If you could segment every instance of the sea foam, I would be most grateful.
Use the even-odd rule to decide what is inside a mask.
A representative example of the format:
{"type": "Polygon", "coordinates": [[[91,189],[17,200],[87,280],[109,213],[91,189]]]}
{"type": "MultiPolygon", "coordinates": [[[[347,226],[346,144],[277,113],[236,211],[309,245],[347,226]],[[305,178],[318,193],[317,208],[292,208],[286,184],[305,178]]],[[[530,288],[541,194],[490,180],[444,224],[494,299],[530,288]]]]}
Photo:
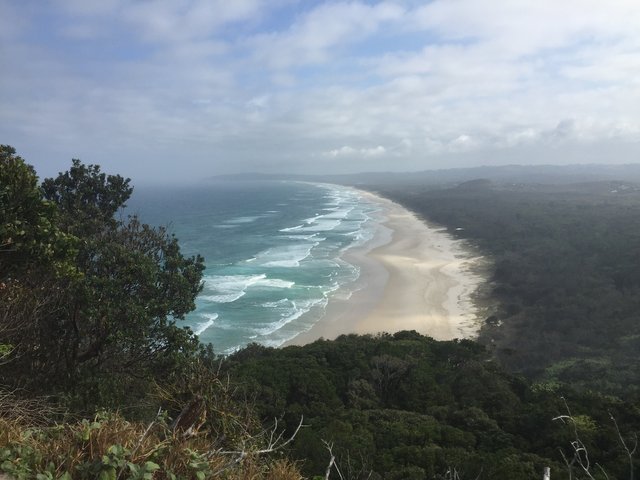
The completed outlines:
{"type": "Polygon", "coordinates": [[[213,292],[213,295],[210,294],[202,295],[201,298],[210,302],[219,303],[231,303],[236,301],[243,297],[251,287],[258,288],[270,288],[285,289],[292,288],[296,282],[273,278],[268,278],[266,274],[260,274],[258,275],[237,275],[207,276],[205,279],[205,287],[209,292],[213,292]]]}
{"type": "Polygon", "coordinates": [[[201,316],[206,318],[207,320],[195,326],[193,330],[195,334],[199,336],[215,323],[215,321],[218,317],[217,312],[212,314],[201,314],[201,316]]]}
{"type": "MultiPolygon", "coordinates": [[[[271,323],[262,328],[257,329],[256,332],[261,336],[268,336],[282,329],[282,328],[298,319],[303,315],[308,312],[314,307],[319,305],[326,306],[327,300],[324,295],[322,298],[305,300],[296,302],[294,301],[289,301],[292,307],[289,314],[283,316],[277,321],[271,323]]],[[[284,342],[286,340],[281,340],[280,344],[284,342]]]]}
{"type": "MultiPolygon", "coordinates": [[[[188,316],[187,321],[204,342],[212,342],[216,351],[228,354],[253,341],[266,345],[277,346],[312,326],[323,314],[330,299],[337,295],[342,299],[349,298],[353,283],[360,270],[341,259],[345,251],[371,238],[373,230],[372,212],[378,207],[363,200],[352,190],[339,186],[299,184],[284,184],[277,187],[264,186],[270,197],[245,207],[260,191],[254,188],[243,191],[240,187],[232,199],[220,197],[220,201],[208,208],[224,207],[217,221],[211,223],[211,238],[197,237],[202,245],[212,244],[209,253],[198,248],[193,251],[202,252],[207,260],[203,291],[196,300],[197,310],[188,316]]],[[[194,216],[195,225],[202,232],[203,218],[194,216]]]]}
{"type": "Polygon", "coordinates": [[[260,274],[256,275],[213,275],[205,277],[205,287],[207,294],[201,297],[208,301],[218,303],[229,303],[234,302],[244,296],[247,288],[261,280],[266,278],[266,274],[260,274]]]}

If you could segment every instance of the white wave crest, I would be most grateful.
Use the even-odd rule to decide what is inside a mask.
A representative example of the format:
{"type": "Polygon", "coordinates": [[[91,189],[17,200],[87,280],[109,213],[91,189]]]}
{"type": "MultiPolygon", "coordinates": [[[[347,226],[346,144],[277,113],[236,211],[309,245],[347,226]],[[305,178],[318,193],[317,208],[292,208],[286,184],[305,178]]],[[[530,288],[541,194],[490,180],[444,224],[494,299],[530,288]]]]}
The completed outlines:
{"type": "Polygon", "coordinates": [[[303,228],[305,226],[303,225],[297,225],[297,226],[285,228],[278,230],[281,232],[289,232],[299,230],[303,228]]]}
{"type": "Polygon", "coordinates": [[[280,246],[268,249],[258,254],[256,262],[264,267],[277,267],[290,268],[299,267],[301,262],[310,256],[312,250],[320,242],[309,243],[304,243],[280,246]]]}
{"type": "Polygon", "coordinates": [[[204,300],[216,303],[231,303],[243,297],[250,288],[259,288],[288,289],[294,286],[296,282],[273,278],[268,278],[266,274],[261,274],[257,275],[238,275],[216,276],[206,276],[205,283],[206,294],[199,297],[204,300]]]}
{"type": "Polygon", "coordinates": [[[260,287],[273,288],[292,288],[295,284],[295,282],[278,279],[271,279],[267,278],[259,282],[258,284],[260,287]]]}
{"type": "Polygon", "coordinates": [[[217,312],[212,314],[201,314],[208,319],[206,321],[199,324],[193,328],[194,333],[199,336],[200,335],[213,325],[218,316],[217,312]]]}
{"type": "Polygon", "coordinates": [[[230,303],[235,301],[242,297],[246,294],[246,289],[251,286],[266,278],[266,274],[258,275],[243,275],[209,276],[205,277],[205,289],[213,294],[203,295],[200,297],[205,300],[217,303],[230,303]]]}
{"type": "Polygon", "coordinates": [[[242,224],[251,223],[257,220],[263,216],[261,215],[258,215],[254,216],[242,216],[231,219],[230,219],[224,222],[227,224],[242,224]]]}
{"type": "Polygon", "coordinates": [[[311,310],[314,306],[321,305],[326,306],[327,302],[327,298],[322,298],[318,299],[313,299],[295,302],[291,302],[293,308],[279,320],[268,325],[263,328],[257,329],[255,332],[262,336],[268,336],[281,329],[288,324],[298,319],[303,315],[311,310]]]}
{"type": "Polygon", "coordinates": [[[284,298],[279,300],[270,302],[266,302],[262,304],[263,307],[270,308],[279,308],[290,307],[292,303],[292,301],[287,298],[284,298]]]}

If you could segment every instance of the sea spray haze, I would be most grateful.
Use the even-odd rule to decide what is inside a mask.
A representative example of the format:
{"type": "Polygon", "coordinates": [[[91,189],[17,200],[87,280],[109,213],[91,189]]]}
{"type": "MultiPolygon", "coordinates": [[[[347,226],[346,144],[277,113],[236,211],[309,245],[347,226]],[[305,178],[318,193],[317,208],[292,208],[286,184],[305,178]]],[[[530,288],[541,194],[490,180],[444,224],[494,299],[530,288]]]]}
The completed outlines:
{"type": "Polygon", "coordinates": [[[205,257],[206,267],[203,290],[197,300],[197,309],[187,317],[186,322],[204,341],[212,344],[218,353],[228,353],[251,342],[277,346],[308,329],[323,315],[331,296],[350,296],[359,274],[358,268],[342,260],[343,253],[351,247],[362,244],[372,238],[376,222],[374,218],[380,207],[364,199],[357,191],[340,186],[294,182],[227,182],[189,188],[161,189],[144,188],[136,190],[129,204],[129,210],[140,215],[145,222],[155,225],[166,225],[179,239],[186,254],[199,253],[205,257]]]}

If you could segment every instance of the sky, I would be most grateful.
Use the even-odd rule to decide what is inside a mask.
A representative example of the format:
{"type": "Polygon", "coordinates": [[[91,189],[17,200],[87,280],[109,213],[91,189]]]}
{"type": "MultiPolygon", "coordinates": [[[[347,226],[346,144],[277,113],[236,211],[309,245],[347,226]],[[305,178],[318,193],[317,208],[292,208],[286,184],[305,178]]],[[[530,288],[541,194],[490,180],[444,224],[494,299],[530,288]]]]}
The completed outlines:
{"type": "Polygon", "coordinates": [[[221,174],[248,172],[285,173],[348,173],[364,171],[404,171],[505,164],[640,163],[640,0],[450,0],[414,1],[224,0],[0,0],[0,143],[12,145],[45,178],[67,169],[72,157],[102,166],[108,173],[119,173],[140,182],[186,182],[221,174]]]}

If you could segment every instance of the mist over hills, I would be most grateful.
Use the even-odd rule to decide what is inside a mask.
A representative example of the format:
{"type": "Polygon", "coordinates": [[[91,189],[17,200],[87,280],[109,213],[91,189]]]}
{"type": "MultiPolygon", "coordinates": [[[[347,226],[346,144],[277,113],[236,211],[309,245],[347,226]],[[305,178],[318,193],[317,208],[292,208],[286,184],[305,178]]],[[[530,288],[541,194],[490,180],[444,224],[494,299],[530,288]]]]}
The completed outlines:
{"type": "Polygon", "coordinates": [[[384,185],[419,184],[424,185],[455,184],[480,179],[487,179],[497,183],[511,183],[553,185],[610,181],[640,182],[640,165],[634,164],[606,165],[602,164],[584,164],[580,165],[520,165],[486,166],[437,170],[428,170],[413,172],[365,172],[353,174],[327,175],[302,175],[254,173],[245,173],[214,176],[210,180],[219,181],[293,180],[298,181],[322,182],[354,185],[384,185]]]}

